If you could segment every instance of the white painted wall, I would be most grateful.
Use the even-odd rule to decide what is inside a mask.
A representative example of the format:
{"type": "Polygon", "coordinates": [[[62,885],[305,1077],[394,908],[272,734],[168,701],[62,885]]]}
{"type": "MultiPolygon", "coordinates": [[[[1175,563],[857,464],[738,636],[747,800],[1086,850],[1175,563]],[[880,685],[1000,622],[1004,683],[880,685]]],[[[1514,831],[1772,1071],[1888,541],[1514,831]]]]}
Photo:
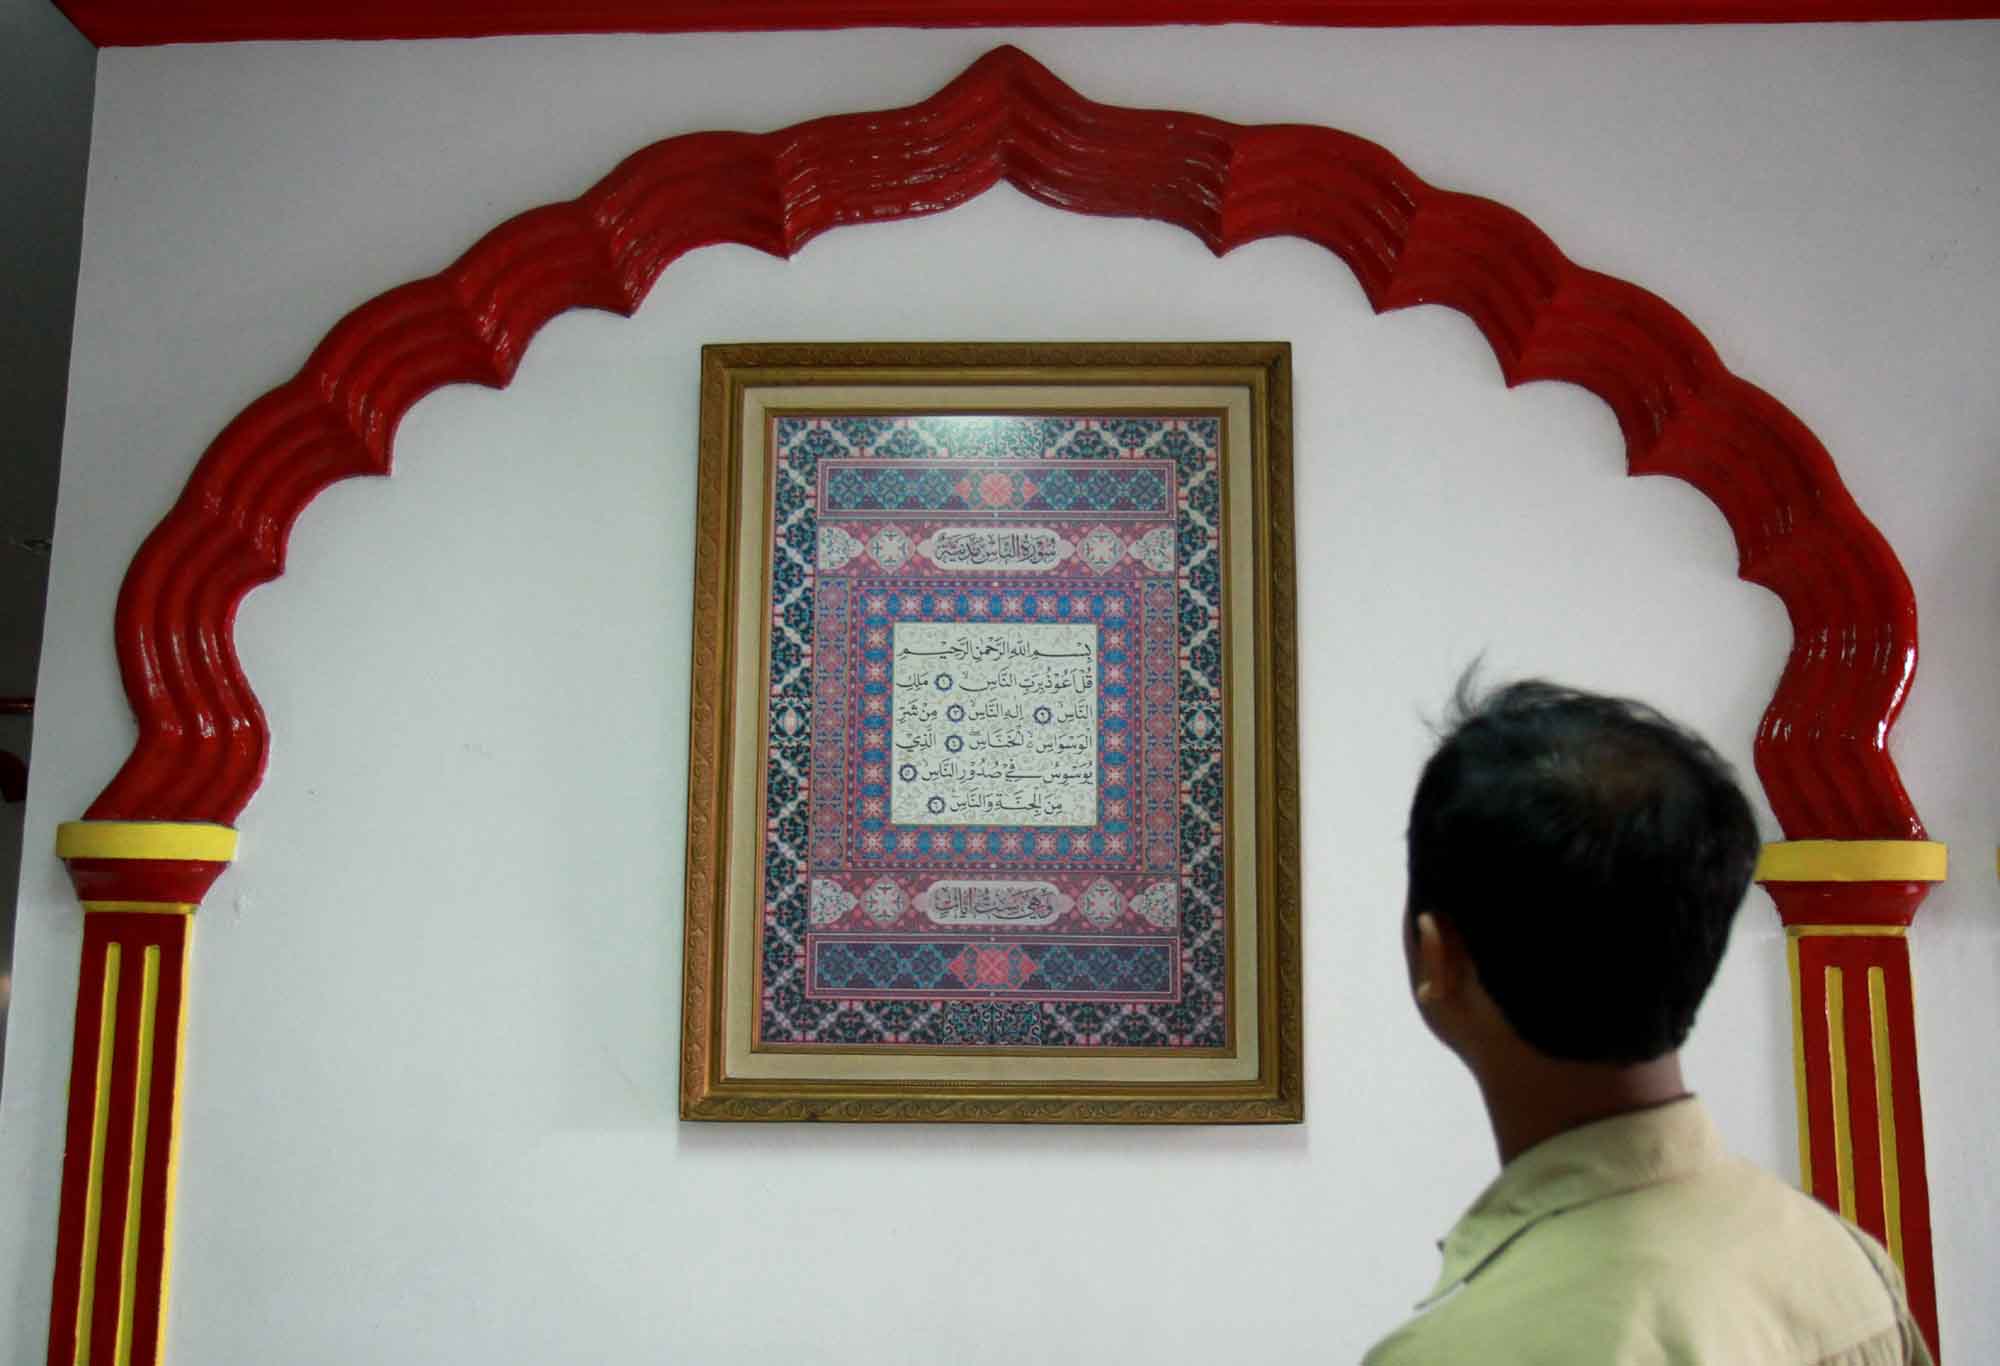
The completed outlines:
{"type": "MultiPolygon", "coordinates": [[[[276,732],[272,773],[244,819],[244,854],[199,917],[170,1339],[173,1362],[1336,1361],[1353,1358],[1429,1285],[1438,1235],[1493,1168],[1475,1096],[1404,1002],[1396,943],[1403,809],[1432,713],[1467,658],[1650,696],[1710,733],[1741,763],[1787,644],[1776,600],[1738,582],[1721,518],[1680,484],[1626,481],[1608,411],[1567,386],[1507,392],[1472,326],[1440,309],[1374,319],[1343,266],[1304,244],[1266,243],[1219,263],[1171,228],[1061,216],[1003,190],[944,218],[832,235],[789,264],[722,248],[676,264],[637,320],[572,315],[544,332],[510,392],[441,392],[407,420],[395,479],[337,488],[301,520],[285,580],[245,604],[239,640],[276,732]],[[764,338],[1290,338],[1297,366],[1310,1123],[1269,1131],[680,1126],[674,1117],[697,346],[764,338]]],[[[1044,32],[1010,35],[1095,98],[1336,125],[1385,142],[1435,182],[1501,197],[1549,229],[1577,258],[1658,289],[1822,435],[1916,580],[1929,655],[1897,748],[1919,807],[1958,857],[1915,934],[1945,1340],[1956,1361],[2000,1360],[1992,1229],[2000,1225],[1991,1044],[2000,1035],[1997,759],[2000,405],[1990,381],[2000,314],[2000,26],[1557,32],[1044,32]]],[[[924,97],[1001,36],[872,32],[840,35],[160,49],[103,54],[29,849],[83,809],[128,747],[107,624],[123,564],[222,422],[293,368],[345,308],[442,263],[503,216],[577,191],[644,142],[699,127],[760,127],[924,97]]],[[[19,990],[0,1146],[0,1357],[37,1360],[43,1337],[79,920],[55,859],[35,855],[22,887],[19,990]]],[[[1741,1151],[1789,1174],[1794,1163],[1782,940],[1756,893],[1692,1050],[1693,1075],[1741,1151]]]]}

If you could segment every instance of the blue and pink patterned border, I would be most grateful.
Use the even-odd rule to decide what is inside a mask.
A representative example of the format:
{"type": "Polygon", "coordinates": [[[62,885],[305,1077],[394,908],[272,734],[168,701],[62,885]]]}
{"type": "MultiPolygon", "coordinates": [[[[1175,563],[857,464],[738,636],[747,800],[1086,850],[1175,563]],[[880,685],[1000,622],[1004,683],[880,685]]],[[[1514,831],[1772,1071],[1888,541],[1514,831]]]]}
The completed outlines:
{"type": "Polygon", "coordinates": [[[773,475],[770,682],[759,1046],[1218,1049],[1228,1042],[1227,916],[1225,911],[1219,416],[860,417],[787,415],[772,420],[773,475]],[[1104,784],[1100,825],[1087,832],[893,829],[863,812],[867,779],[860,686],[873,630],[895,619],[935,620],[997,611],[1005,618],[1087,619],[1126,634],[1105,655],[1102,703],[1119,702],[1121,756],[1139,777],[1104,784]],[[977,875],[1041,879],[1068,904],[1126,907],[1121,919],[1087,922],[1077,914],[1035,929],[928,925],[910,909],[924,878],[977,875]],[[940,530],[990,523],[1049,529],[1064,558],[1058,570],[1028,575],[947,573],[920,552],[940,530]],[[820,516],[829,488],[836,513],[820,516]]]}

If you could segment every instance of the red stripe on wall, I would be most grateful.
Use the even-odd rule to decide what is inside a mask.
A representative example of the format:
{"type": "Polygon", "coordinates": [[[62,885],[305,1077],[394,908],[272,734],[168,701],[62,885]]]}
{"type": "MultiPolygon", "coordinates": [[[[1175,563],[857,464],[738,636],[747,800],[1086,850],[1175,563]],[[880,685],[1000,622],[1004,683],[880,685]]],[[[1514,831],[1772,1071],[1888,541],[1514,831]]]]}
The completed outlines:
{"type": "Polygon", "coordinates": [[[1802,1042],[1807,1098],[1807,1124],[1812,1168],[1805,1178],[1809,1192],[1831,1208],[1838,1208],[1838,1185],[1835,1142],[1832,1080],[1825,975],[1824,939],[1802,938],[1797,945],[1800,963],[1798,1008],[1803,1021],[1802,1042]]]}
{"type": "MultiPolygon", "coordinates": [[[[106,935],[121,945],[121,969],[116,1001],[110,1077],[112,1104],[104,1139],[98,1240],[90,1320],[90,1352],[92,1362],[112,1359],[121,1309],[120,1283],[131,1176],[131,1158],[136,1109],[132,1103],[137,1077],[139,1013],[143,974],[143,945],[133,941],[122,923],[105,926],[106,935]]],[[[117,921],[138,918],[118,916],[117,921]]]]}
{"type": "Polygon", "coordinates": [[[171,1216],[170,1179],[177,1134],[177,1099],[181,1028],[191,916],[157,916],[161,953],[155,1018],[152,1087],[149,1102],[148,1141],[142,1176],[138,1254],[132,1291],[135,1301],[131,1359],[135,1366],[152,1366],[161,1356],[165,1307],[168,1223],[171,1216]]]}
{"type": "Polygon", "coordinates": [[[1886,936],[1831,940],[1829,960],[1844,972],[1844,1038],[1847,1069],[1848,1125],[1851,1143],[1854,1207],[1853,1220],[1879,1241],[1887,1242],[1874,1051],[1874,1028],[1868,991],[1868,968],[1879,963],[1886,936]]]}
{"type": "Polygon", "coordinates": [[[1897,939],[1884,963],[1887,1014],[1900,1189],[1903,1265],[1909,1303],[1936,1356],[1941,1361],[1934,1266],[1914,1014],[1914,985],[1907,941],[1897,939]]]}
{"type": "Polygon", "coordinates": [[[69,1363],[75,1360],[93,1123],[98,1079],[97,1066],[109,938],[103,926],[86,916],[77,999],[66,1135],[62,1172],[51,1307],[49,1362],[69,1363]]]}

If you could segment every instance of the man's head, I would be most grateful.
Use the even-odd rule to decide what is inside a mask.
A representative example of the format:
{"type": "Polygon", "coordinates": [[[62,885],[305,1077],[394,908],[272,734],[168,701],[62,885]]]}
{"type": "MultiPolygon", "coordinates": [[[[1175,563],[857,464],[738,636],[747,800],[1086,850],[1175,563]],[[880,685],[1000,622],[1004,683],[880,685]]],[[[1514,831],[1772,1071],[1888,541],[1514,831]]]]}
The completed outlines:
{"type": "Polygon", "coordinates": [[[1462,682],[1453,717],[1419,781],[1408,825],[1408,939],[1420,1006],[1444,1040],[1464,1051],[1476,1026],[1429,1009],[1435,981],[1469,966],[1478,986],[1513,1034],[1537,1054],[1566,1061],[1623,1065],[1649,1061],[1678,1049],[1716,972],[1760,847],[1753,817],[1728,768],[1706,743],[1642,704],[1528,680],[1475,698],[1462,682]]]}

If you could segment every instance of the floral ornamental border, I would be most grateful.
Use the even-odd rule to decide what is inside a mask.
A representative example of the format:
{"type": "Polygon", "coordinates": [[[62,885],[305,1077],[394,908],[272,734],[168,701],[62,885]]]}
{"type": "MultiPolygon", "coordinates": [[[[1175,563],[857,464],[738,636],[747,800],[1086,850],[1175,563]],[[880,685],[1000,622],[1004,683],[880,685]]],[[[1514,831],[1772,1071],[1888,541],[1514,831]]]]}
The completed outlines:
{"type": "MultiPolygon", "coordinates": [[[[1917,846],[1926,836],[1886,747],[1916,670],[1915,598],[1895,553],[1853,502],[1824,447],[1786,407],[1725,367],[1703,335],[1670,305],[1634,285],[1575,265],[1533,223],[1492,201],[1431,187],[1380,146],[1327,128],[1238,125],[1187,113],[1102,106],[1082,98],[1017,48],[999,47],[919,105],[830,117],[765,134],[713,132],[670,138],[631,156],[583,196],[505,221],[445,270],[387,292],[342,318],[295,376],[255,401],[221,431],[127,571],[113,626],[121,674],[140,732],[129,759],[58,846],[87,910],[51,1319],[50,1362],[84,1360],[90,1342],[128,1341],[138,1361],[159,1357],[186,919],[234,855],[232,828],[264,774],[270,734],[232,642],[236,608],[247,591],[282,574],[290,526],[316,494],[342,478],[388,473],[396,425],[414,402],[445,383],[507,385],[531,337],[554,315],[581,306],[631,315],[672,260],[697,247],[731,241],[786,258],[831,227],[942,212],[1004,181],[1045,204],[1076,212],[1169,221],[1220,252],[1272,235],[1314,240],[1347,262],[1376,311],[1439,302],[1466,312],[1490,342],[1508,385],[1553,378],[1585,386],[1613,408],[1634,474],[1670,474],[1695,486],[1722,511],[1738,544],[1740,575],[1777,593],[1793,622],[1793,647],[1755,742],[1757,774],[1789,840],[1917,846]],[[83,1100],[108,1081],[112,1101],[95,1115],[83,1100]]],[[[1834,1032],[1794,995],[1802,1148],[1814,1193],[1853,1212],[1900,1252],[1918,1313],[1936,1345],[1935,1306],[1907,953],[1902,934],[1930,883],[1881,872],[1872,882],[1827,874],[1766,882],[1793,932],[1795,983],[1842,951],[1866,977],[1868,1005],[1834,1032]],[[1832,1063],[1860,1068],[1837,1101],[1832,1063]]]]}

